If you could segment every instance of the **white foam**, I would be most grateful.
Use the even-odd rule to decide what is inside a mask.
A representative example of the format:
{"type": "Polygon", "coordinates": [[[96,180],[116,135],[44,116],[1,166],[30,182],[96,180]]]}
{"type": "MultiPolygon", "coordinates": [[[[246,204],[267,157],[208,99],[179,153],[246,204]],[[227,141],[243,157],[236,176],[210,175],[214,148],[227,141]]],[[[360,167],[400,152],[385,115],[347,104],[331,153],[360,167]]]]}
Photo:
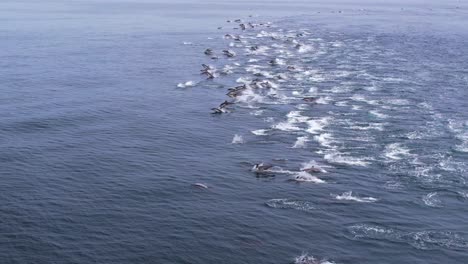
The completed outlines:
{"type": "Polygon", "coordinates": [[[378,101],[374,100],[367,99],[367,98],[362,95],[354,94],[356,95],[354,95],[349,99],[355,100],[353,101],[364,102],[370,105],[378,105],[379,103],[378,101]]]}
{"type": "Polygon", "coordinates": [[[367,167],[370,163],[367,158],[360,158],[349,156],[348,157],[345,153],[341,153],[335,150],[329,152],[324,155],[324,159],[331,163],[358,166],[367,167]]]}
{"type": "Polygon", "coordinates": [[[332,143],[334,142],[331,134],[329,133],[325,133],[318,135],[314,136],[314,138],[321,146],[328,147],[328,148],[332,147],[332,143]]]}
{"type": "Polygon", "coordinates": [[[306,172],[302,171],[300,172],[298,172],[294,175],[293,175],[291,179],[298,182],[306,182],[321,183],[325,183],[325,181],[318,178],[306,172]]]}
{"type": "Polygon", "coordinates": [[[242,94],[236,97],[236,101],[241,103],[245,103],[251,107],[249,108],[259,108],[252,105],[259,103],[263,103],[264,101],[264,97],[261,95],[256,93],[251,89],[247,89],[243,91],[242,94]]]}
{"type": "Polygon", "coordinates": [[[311,256],[306,253],[303,253],[302,255],[295,258],[294,260],[294,264],[334,264],[336,263],[326,260],[321,260],[314,258],[316,257],[311,256]]]}
{"type": "Polygon", "coordinates": [[[374,130],[383,131],[384,129],[384,125],[386,124],[380,123],[370,123],[366,125],[368,126],[364,126],[354,125],[350,126],[351,129],[356,130],[374,130]]]}
{"type": "Polygon", "coordinates": [[[321,173],[327,173],[327,171],[322,167],[326,167],[324,165],[318,164],[315,160],[311,160],[311,161],[303,163],[302,162],[301,170],[307,169],[313,167],[319,169],[321,173]]]}
{"type": "Polygon", "coordinates": [[[241,144],[245,143],[244,139],[243,139],[242,135],[235,134],[233,138],[231,143],[234,144],[241,144]]]}
{"type": "Polygon", "coordinates": [[[251,115],[258,116],[263,115],[264,111],[265,110],[256,110],[250,113],[253,114],[251,115]]]}
{"type": "Polygon", "coordinates": [[[430,207],[440,207],[442,206],[442,202],[441,201],[438,197],[438,193],[436,192],[431,192],[422,198],[424,204],[430,207]]]}
{"type": "Polygon", "coordinates": [[[307,136],[301,136],[296,139],[296,141],[292,147],[293,148],[305,148],[307,143],[309,140],[307,136]]]}
{"type": "Polygon", "coordinates": [[[378,201],[378,199],[371,197],[361,197],[353,196],[352,191],[347,191],[349,192],[344,192],[343,194],[334,196],[336,197],[334,198],[338,200],[343,200],[361,202],[365,202],[367,203],[374,202],[378,201]]]}
{"type": "Polygon", "coordinates": [[[229,74],[233,73],[233,69],[234,69],[236,68],[230,65],[225,65],[222,70],[223,73],[225,74],[229,74]]]}
{"type": "Polygon", "coordinates": [[[303,123],[308,121],[309,119],[309,117],[305,116],[303,116],[301,111],[291,111],[287,114],[288,122],[293,123],[303,123]]]}
{"type": "Polygon", "coordinates": [[[177,87],[182,88],[191,87],[195,85],[196,84],[192,81],[188,81],[184,83],[179,83],[177,86],[177,87]]]}
{"type": "Polygon", "coordinates": [[[281,122],[276,124],[272,126],[272,128],[284,131],[299,131],[302,129],[296,126],[292,123],[285,121],[287,122],[281,122]]]}
{"type": "Polygon", "coordinates": [[[334,105],[341,107],[343,107],[348,106],[348,102],[346,101],[339,101],[334,103],[336,104],[334,105]]]}
{"type": "Polygon", "coordinates": [[[298,50],[299,53],[305,53],[309,52],[313,50],[313,47],[309,45],[301,45],[298,50]]]}
{"type": "Polygon", "coordinates": [[[369,112],[369,113],[381,119],[389,118],[388,117],[388,115],[382,113],[377,110],[372,110],[370,111],[369,112]]]}
{"type": "Polygon", "coordinates": [[[320,119],[310,120],[309,119],[306,123],[308,124],[308,128],[306,131],[309,133],[313,134],[317,134],[323,130],[329,123],[331,119],[330,117],[324,117],[320,119]]]}
{"type": "Polygon", "coordinates": [[[330,97],[326,96],[327,97],[319,97],[316,101],[317,104],[328,104],[332,99],[330,97]]]}
{"type": "Polygon", "coordinates": [[[301,96],[302,95],[302,91],[293,91],[291,94],[295,96],[301,96]]]}
{"type": "Polygon", "coordinates": [[[393,143],[386,146],[384,152],[384,156],[392,160],[400,160],[406,157],[414,156],[410,153],[410,150],[405,147],[400,143],[393,143]]]}
{"type": "Polygon", "coordinates": [[[266,129],[257,129],[259,130],[254,130],[250,132],[254,134],[254,135],[261,136],[267,135],[268,130],[266,129]]]}
{"type": "Polygon", "coordinates": [[[300,110],[305,110],[309,108],[309,105],[307,104],[300,104],[295,107],[300,110]]]}
{"type": "Polygon", "coordinates": [[[314,210],[315,208],[313,204],[309,202],[305,201],[292,200],[288,199],[271,199],[266,202],[267,206],[272,208],[285,209],[293,209],[297,210],[306,211],[314,210]]]}
{"type": "Polygon", "coordinates": [[[385,101],[393,105],[397,105],[401,106],[405,105],[409,105],[411,103],[406,99],[389,99],[385,101]]]}
{"type": "Polygon", "coordinates": [[[239,77],[236,81],[237,83],[241,83],[248,84],[251,82],[251,79],[242,77],[239,77]]]}

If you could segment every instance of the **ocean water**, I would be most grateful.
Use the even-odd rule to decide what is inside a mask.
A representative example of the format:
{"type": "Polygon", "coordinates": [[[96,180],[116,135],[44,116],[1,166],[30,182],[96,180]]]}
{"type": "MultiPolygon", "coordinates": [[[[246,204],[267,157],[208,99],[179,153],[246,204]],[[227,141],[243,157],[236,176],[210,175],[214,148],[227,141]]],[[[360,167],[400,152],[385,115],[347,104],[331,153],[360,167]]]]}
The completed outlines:
{"type": "Polygon", "coordinates": [[[468,5],[463,1],[258,1],[121,0],[43,1],[8,0],[0,2],[0,263],[305,263],[468,263],[468,31],[468,5]],[[227,89],[244,83],[249,87],[235,98],[226,97],[227,89]],[[267,174],[251,172],[254,163],[272,164],[267,174]],[[234,102],[221,115],[210,112],[226,99],[234,102]],[[203,63],[213,67],[214,80],[200,73],[203,63]],[[222,55],[226,48],[237,54],[231,58],[222,55]],[[250,22],[255,26],[241,30],[238,24],[250,22]],[[217,60],[202,53],[211,47],[217,60]],[[314,166],[319,172],[303,171],[314,166]]]}

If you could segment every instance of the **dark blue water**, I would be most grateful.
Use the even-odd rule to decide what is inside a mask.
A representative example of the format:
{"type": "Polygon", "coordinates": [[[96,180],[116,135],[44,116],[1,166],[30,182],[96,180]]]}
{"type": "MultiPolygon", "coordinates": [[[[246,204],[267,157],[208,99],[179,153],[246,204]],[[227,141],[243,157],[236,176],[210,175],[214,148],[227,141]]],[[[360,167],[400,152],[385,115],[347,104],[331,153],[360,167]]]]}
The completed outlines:
{"type": "Polygon", "coordinates": [[[121,1],[6,1],[0,2],[0,178],[0,263],[328,263],[468,263],[468,175],[468,33],[468,6],[462,2],[388,1],[384,4],[367,1],[325,1],[321,3],[272,1],[201,2],[121,1]],[[272,88],[251,88],[235,99],[227,114],[212,115],[210,109],[227,99],[226,89],[257,78],[270,81],[272,88]],[[269,177],[259,177],[250,170],[258,162],[273,164],[269,177]],[[258,24],[270,22],[241,32],[237,23],[225,23],[238,18],[258,24]],[[213,81],[198,73],[203,62],[217,68],[213,81]],[[220,58],[214,61],[202,53],[210,46],[220,58]],[[300,172],[311,165],[323,168],[323,173],[300,172]],[[220,51],[231,48],[238,55],[227,59],[220,51]],[[240,41],[222,38],[226,34],[240,35],[240,41]],[[318,97],[317,103],[306,103],[303,97],[318,97]],[[194,187],[193,183],[204,183],[208,189],[194,187]],[[260,49],[254,52],[248,49],[256,44],[260,49]],[[280,65],[268,64],[276,57],[280,65]]]}

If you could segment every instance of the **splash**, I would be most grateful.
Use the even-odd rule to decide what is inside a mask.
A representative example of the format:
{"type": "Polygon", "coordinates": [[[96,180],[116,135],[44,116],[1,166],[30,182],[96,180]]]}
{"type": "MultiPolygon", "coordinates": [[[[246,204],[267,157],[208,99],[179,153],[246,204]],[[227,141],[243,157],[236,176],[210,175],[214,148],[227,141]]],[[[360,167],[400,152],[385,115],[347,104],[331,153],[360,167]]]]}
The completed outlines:
{"type": "Polygon", "coordinates": [[[378,201],[378,199],[371,197],[362,197],[354,196],[351,190],[347,192],[344,192],[343,194],[335,196],[335,199],[340,200],[352,201],[368,203],[372,203],[378,201]]]}
{"type": "Polygon", "coordinates": [[[245,142],[242,136],[237,134],[235,134],[233,138],[231,143],[234,144],[244,144],[245,142]]]}

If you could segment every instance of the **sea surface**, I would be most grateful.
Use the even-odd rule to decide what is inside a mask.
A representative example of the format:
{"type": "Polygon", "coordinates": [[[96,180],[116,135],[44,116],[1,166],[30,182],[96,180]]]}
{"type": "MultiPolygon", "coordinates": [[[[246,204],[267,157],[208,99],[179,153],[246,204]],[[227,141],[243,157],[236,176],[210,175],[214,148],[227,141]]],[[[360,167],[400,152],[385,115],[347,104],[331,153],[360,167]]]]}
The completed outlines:
{"type": "Polygon", "coordinates": [[[464,1],[363,1],[359,0],[303,1],[87,0],[65,1],[1,0],[0,13],[0,264],[91,263],[107,264],[168,263],[204,264],[271,263],[323,264],[468,263],[468,3],[464,1]],[[245,85],[245,89],[232,99],[226,95],[229,88],[245,85]],[[216,115],[210,110],[226,100],[233,102],[216,115]],[[271,164],[269,169],[255,173],[254,164],[271,164]],[[199,73],[207,63],[214,78],[199,73]],[[208,47],[214,51],[210,56],[203,53],[208,47]],[[226,57],[222,51],[227,50],[236,56],[226,57]],[[303,171],[315,167],[319,172],[303,171]]]}

